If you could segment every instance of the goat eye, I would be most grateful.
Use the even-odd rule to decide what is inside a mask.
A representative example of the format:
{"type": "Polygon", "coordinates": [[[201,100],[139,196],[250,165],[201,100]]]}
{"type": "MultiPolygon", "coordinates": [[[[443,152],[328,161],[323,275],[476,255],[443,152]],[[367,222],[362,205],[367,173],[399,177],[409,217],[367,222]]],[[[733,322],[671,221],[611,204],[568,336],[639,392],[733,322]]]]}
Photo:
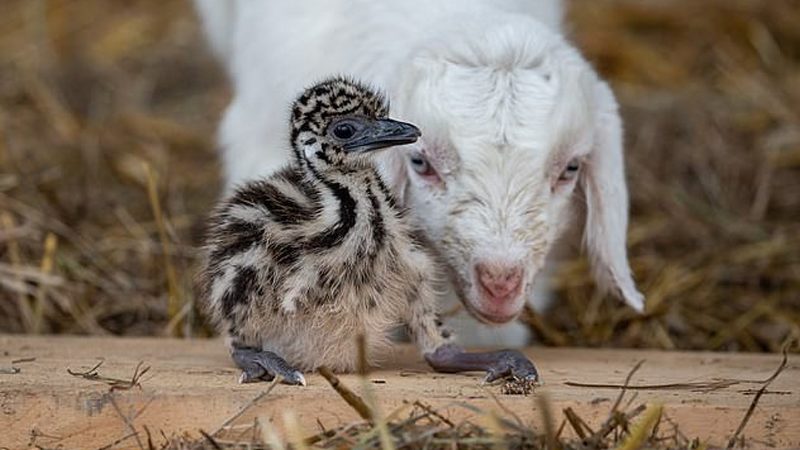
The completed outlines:
{"type": "Polygon", "coordinates": [[[350,139],[354,136],[356,132],[356,127],[349,123],[342,123],[335,126],[333,130],[333,134],[336,138],[344,140],[350,139]]]}
{"type": "Polygon", "coordinates": [[[433,171],[431,166],[427,160],[420,154],[412,154],[410,158],[410,163],[415,172],[423,176],[432,175],[433,171]]]}
{"type": "Polygon", "coordinates": [[[560,182],[570,181],[574,179],[577,175],[579,171],[580,167],[580,162],[577,158],[573,158],[575,159],[570,160],[565,168],[562,172],[559,177],[560,182]]]}
{"type": "Polygon", "coordinates": [[[440,186],[442,185],[442,179],[439,174],[426,158],[420,153],[415,152],[410,154],[409,163],[415,172],[426,184],[440,186]]]}

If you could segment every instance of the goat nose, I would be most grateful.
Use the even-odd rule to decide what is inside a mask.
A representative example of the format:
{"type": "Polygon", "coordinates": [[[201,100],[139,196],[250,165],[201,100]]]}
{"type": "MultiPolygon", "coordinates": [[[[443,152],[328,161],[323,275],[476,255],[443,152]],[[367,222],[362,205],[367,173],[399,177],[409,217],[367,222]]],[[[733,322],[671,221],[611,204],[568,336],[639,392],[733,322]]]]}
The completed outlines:
{"type": "Polygon", "coordinates": [[[503,299],[513,292],[517,291],[521,283],[523,270],[520,266],[515,266],[511,267],[502,265],[496,265],[481,263],[476,264],[476,270],[480,284],[494,299],[503,299]]]}

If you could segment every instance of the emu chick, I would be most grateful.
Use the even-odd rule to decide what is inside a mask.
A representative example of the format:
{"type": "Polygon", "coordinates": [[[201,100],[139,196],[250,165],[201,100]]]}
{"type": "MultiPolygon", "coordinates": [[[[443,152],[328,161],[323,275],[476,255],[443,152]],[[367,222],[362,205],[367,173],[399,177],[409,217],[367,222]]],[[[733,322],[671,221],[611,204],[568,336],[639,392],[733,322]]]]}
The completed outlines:
{"type": "Polygon", "coordinates": [[[388,343],[389,330],[404,323],[424,356],[433,367],[440,371],[488,370],[490,379],[512,373],[536,377],[531,363],[509,351],[469,355],[449,342],[450,334],[437,319],[432,281],[434,260],[419,240],[370,159],[376,150],[414,142],[421,134],[415,126],[387,118],[389,105],[382,95],[353,80],[335,77],[307,89],[293,104],[290,125],[294,163],[267,178],[246,183],[216,209],[210,221],[206,265],[202,275],[208,311],[226,337],[233,359],[242,370],[241,382],[271,379],[277,374],[290,384],[306,384],[302,373],[324,365],[336,371],[352,371],[357,363],[355,336],[362,333],[366,336],[368,358],[374,361],[388,343]]]}

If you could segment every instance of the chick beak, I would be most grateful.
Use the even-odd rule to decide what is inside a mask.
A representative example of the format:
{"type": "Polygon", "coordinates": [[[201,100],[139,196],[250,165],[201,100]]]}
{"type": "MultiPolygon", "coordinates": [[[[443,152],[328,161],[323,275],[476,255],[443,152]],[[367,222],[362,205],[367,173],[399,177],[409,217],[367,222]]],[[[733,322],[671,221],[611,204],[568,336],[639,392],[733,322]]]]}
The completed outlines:
{"type": "Polygon", "coordinates": [[[390,119],[377,119],[364,131],[360,137],[344,145],[344,149],[352,153],[363,153],[389,147],[414,143],[421,135],[421,131],[414,125],[407,123],[390,119]]]}

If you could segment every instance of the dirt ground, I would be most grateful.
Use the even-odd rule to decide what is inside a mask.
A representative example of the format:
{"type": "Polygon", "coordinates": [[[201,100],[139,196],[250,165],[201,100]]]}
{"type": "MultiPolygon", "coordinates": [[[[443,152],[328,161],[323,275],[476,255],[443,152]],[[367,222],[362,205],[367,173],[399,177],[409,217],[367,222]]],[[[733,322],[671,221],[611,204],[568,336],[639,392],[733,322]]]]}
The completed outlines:
{"type": "MultiPolygon", "coordinates": [[[[0,429],[11,431],[0,435],[0,447],[21,448],[29,444],[45,448],[99,448],[124,438],[116,448],[138,448],[134,436],[151,436],[155,448],[183,435],[188,439],[201,437],[200,429],[222,442],[250,442],[254,421],[271,424],[284,432],[287,411],[296,415],[303,437],[359,421],[359,415],[318,375],[309,373],[307,387],[278,385],[267,395],[268,383],[238,385],[237,375],[220,340],[132,339],[0,336],[0,368],[17,367],[17,374],[0,374],[0,429]],[[135,372],[148,368],[132,387],[129,383],[135,372]],[[102,361],[94,376],[82,375],[102,361]]],[[[626,414],[646,405],[659,405],[663,410],[655,440],[648,441],[647,448],[694,448],[679,445],[692,439],[710,446],[724,446],[737,428],[761,385],[779,367],[782,355],[620,350],[533,348],[525,351],[540,369],[544,384],[534,389],[530,396],[504,394],[502,385],[481,385],[481,374],[433,374],[412,347],[399,347],[383,368],[371,372],[366,379],[383,412],[394,424],[408,418],[418,401],[441,414],[438,426],[471,423],[492,429],[492,415],[542,431],[544,409],[548,409],[565,442],[577,438],[576,431],[565,420],[567,408],[591,430],[603,428],[627,375],[642,360],[642,366],[631,377],[629,389],[618,409],[626,414]]],[[[758,407],[741,433],[742,442],[752,447],[798,448],[800,440],[800,364],[791,360],[759,400],[758,407]]],[[[341,384],[364,396],[363,384],[357,375],[341,375],[341,384]]],[[[507,432],[520,433],[511,425],[507,432]]],[[[641,421],[641,409],[634,422],[641,421]]]]}

